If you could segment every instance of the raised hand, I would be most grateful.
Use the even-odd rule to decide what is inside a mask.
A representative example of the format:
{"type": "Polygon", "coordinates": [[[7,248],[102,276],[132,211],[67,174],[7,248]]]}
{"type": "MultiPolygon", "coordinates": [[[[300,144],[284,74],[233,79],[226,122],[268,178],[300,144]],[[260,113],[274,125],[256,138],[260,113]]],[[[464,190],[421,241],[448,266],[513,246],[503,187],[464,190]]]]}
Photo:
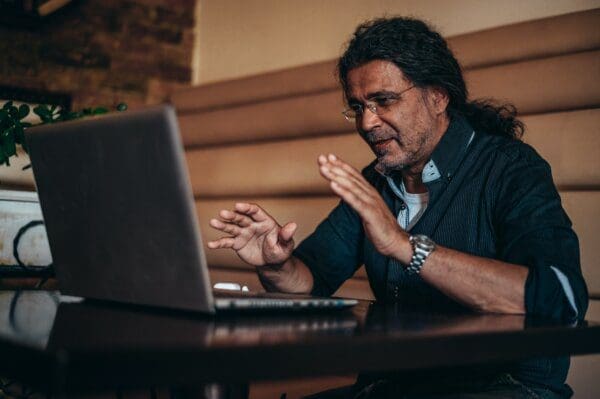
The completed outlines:
{"type": "Polygon", "coordinates": [[[318,159],[319,169],[322,176],[329,181],[331,189],[358,213],[361,218],[367,236],[379,252],[384,255],[398,257],[399,253],[403,254],[400,259],[406,258],[412,251],[408,238],[408,234],[400,228],[397,221],[376,189],[363,177],[361,173],[334,155],[320,155],[318,159]]]}
{"type": "Polygon", "coordinates": [[[254,266],[273,265],[281,264],[289,259],[294,248],[293,236],[298,226],[294,223],[288,223],[282,227],[266,212],[256,204],[244,203],[236,203],[233,211],[221,210],[219,214],[220,219],[210,219],[210,226],[231,236],[208,242],[208,247],[212,249],[223,248],[232,248],[242,260],[254,266]]]}

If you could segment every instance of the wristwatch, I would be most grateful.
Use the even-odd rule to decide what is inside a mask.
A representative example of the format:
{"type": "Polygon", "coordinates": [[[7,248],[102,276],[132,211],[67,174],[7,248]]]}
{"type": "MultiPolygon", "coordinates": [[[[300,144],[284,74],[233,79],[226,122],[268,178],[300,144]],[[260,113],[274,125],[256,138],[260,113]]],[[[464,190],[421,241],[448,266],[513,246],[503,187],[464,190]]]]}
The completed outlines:
{"type": "Polygon", "coordinates": [[[435,242],[428,237],[424,235],[412,235],[408,237],[413,249],[413,255],[409,264],[406,269],[409,275],[419,274],[423,265],[425,261],[431,253],[435,250],[436,246],[435,242]]]}

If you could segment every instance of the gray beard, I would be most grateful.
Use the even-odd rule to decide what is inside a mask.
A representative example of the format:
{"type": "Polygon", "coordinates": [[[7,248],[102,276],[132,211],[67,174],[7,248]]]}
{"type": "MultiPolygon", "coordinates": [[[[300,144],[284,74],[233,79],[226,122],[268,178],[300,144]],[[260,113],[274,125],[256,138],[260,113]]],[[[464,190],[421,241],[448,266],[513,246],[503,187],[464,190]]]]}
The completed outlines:
{"type": "Polygon", "coordinates": [[[382,175],[386,177],[391,175],[395,172],[402,171],[409,168],[408,167],[408,166],[403,164],[392,167],[386,165],[379,160],[378,160],[375,166],[375,170],[382,175]]]}

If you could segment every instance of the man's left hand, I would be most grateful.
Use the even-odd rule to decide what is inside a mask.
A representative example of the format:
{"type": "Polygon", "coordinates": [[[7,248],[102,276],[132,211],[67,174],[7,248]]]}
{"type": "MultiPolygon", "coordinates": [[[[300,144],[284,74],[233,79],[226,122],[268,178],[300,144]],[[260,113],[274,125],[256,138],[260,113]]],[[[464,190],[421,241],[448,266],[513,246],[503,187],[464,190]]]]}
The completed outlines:
{"type": "Polygon", "coordinates": [[[393,256],[401,261],[408,262],[412,253],[412,248],[408,239],[408,235],[398,224],[396,219],[390,211],[383,199],[373,186],[354,168],[332,154],[318,156],[319,170],[322,176],[330,182],[331,189],[358,213],[362,220],[363,226],[366,234],[379,253],[386,256],[393,256]]]}

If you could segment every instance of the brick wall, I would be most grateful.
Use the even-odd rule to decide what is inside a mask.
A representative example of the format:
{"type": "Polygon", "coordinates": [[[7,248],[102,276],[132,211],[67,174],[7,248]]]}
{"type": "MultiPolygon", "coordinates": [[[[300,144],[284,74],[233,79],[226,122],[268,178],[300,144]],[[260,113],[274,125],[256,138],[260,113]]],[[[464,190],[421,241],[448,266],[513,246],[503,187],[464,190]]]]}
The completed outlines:
{"type": "Polygon", "coordinates": [[[132,107],[162,101],[170,87],[192,83],[192,56],[195,0],[89,0],[77,1],[32,27],[20,26],[0,26],[0,85],[47,91],[69,93],[72,97],[73,110],[89,106],[111,106],[119,102],[126,102],[132,107]]]}

